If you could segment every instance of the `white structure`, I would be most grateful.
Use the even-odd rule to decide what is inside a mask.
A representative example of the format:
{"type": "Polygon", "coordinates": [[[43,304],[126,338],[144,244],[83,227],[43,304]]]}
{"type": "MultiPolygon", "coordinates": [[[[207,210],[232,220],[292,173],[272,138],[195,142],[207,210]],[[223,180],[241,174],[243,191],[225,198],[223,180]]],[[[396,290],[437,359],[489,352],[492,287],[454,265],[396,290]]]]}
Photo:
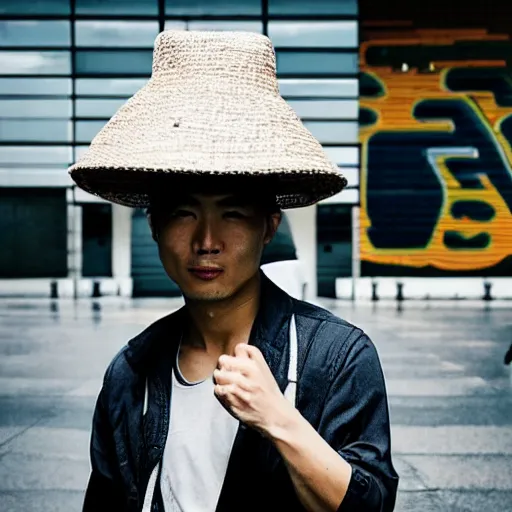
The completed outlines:
{"type": "Polygon", "coordinates": [[[363,278],[337,278],[336,283],[336,298],[350,300],[414,300],[457,300],[508,299],[512,298],[512,278],[500,277],[493,278],[473,277],[449,278],[445,277],[419,278],[380,277],[372,278],[367,277],[363,278]]]}

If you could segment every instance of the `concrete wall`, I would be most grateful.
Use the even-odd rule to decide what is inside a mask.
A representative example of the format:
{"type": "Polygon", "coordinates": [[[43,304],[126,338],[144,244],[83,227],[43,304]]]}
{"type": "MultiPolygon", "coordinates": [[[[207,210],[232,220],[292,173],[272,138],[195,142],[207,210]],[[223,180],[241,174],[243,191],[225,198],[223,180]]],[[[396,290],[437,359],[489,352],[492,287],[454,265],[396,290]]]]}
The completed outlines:
{"type": "Polygon", "coordinates": [[[125,296],[131,296],[132,292],[131,263],[131,241],[132,219],[132,209],[118,205],[112,205],[112,221],[113,225],[112,234],[112,271],[114,281],[118,283],[120,295],[125,296]]]}
{"type": "Polygon", "coordinates": [[[305,274],[307,286],[306,291],[306,300],[314,299],[316,297],[317,289],[316,250],[317,252],[316,235],[316,205],[308,207],[286,210],[286,214],[290,222],[292,233],[297,250],[297,255],[303,266],[305,274]]]}

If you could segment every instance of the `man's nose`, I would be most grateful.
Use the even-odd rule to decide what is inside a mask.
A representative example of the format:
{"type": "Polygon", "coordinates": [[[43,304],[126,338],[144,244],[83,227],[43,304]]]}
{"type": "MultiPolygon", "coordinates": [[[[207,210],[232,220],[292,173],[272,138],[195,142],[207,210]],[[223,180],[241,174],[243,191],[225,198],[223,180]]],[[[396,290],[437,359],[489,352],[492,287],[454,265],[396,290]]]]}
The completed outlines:
{"type": "Polygon", "coordinates": [[[200,221],[198,225],[194,242],[194,249],[196,253],[200,255],[211,254],[219,254],[221,251],[221,243],[213,219],[209,219],[205,218],[200,221]]]}

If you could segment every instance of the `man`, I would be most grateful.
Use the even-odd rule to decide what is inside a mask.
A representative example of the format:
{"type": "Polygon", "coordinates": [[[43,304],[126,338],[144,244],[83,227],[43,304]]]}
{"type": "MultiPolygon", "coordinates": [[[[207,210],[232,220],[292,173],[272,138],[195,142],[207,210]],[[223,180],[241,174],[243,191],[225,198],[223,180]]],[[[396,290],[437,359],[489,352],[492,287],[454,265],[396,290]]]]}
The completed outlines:
{"type": "Polygon", "coordinates": [[[148,208],[148,218],[164,269],[182,290],[186,306],[153,324],[127,344],[108,366],[94,414],[91,448],[92,471],[84,503],[84,511],[136,510],[197,512],[210,511],[393,511],[399,479],[392,465],[388,408],[384,379],[375,347],[362,331],[318,307],[292,298],[268,279],[259,268],[262,252],[274,235],[281,219],[281,209],[309,205],[340,191],[347,182],[328,160],[321,147],[278,94],[273,47],[267,37],[250,33],[163,32],[156,40],[152,78],[111,120],[95,138],[84,158],[70,169],[72,177],[83,189],[120,204],[148,208]]]}

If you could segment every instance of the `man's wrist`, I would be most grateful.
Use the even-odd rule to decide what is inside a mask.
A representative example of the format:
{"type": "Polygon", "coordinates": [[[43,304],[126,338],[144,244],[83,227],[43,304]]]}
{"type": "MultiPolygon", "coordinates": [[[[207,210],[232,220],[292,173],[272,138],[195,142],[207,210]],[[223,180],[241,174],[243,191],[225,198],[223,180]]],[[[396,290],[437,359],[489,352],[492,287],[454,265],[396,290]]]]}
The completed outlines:
{"type": "Polygon", "coordinates": [[[273,419],[265,428],[265,434],[272,442],[286,442],[293,438],[300,429],[302,422],[306,421],[299,412],[288,400],[284,399],[282,407],[278,408],[278,412],[273,419]]]}

